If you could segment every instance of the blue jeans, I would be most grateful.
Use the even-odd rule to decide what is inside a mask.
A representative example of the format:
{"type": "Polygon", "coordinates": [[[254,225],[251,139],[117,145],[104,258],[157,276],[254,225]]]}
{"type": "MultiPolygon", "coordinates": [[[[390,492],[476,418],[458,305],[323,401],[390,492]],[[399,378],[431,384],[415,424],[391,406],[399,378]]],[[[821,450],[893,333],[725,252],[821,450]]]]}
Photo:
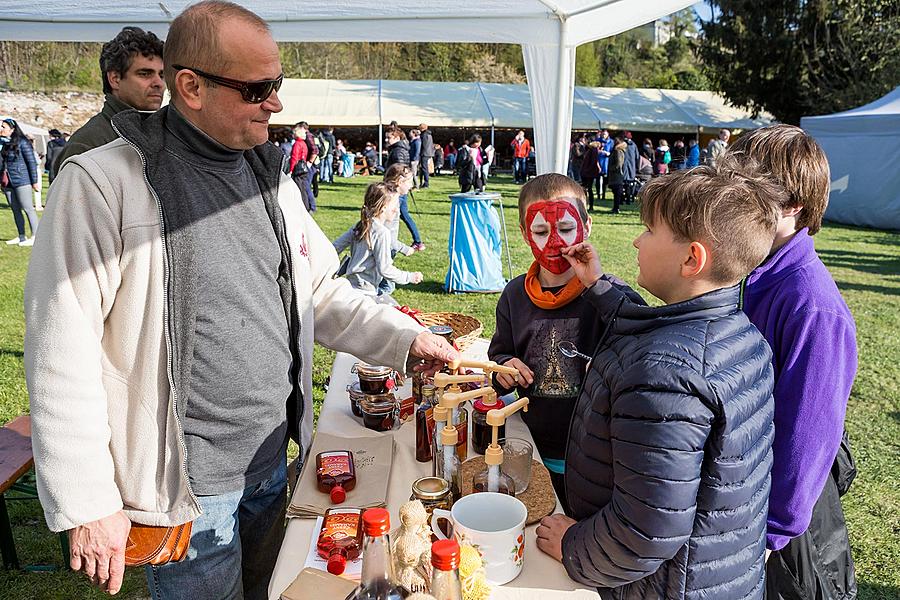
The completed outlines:
{"type": "Polygon", "coordinates": [[[405,223],[411,234],[413,239],[413,244],[421,243],[421,238],[415,222],[414,221],[409,211],[408,204],[408,198],[407,194],[399,196],[400,210],[400,218],[405,223]]]}
{"type": "Polygon", "coordinates": [[[514,160],[514,178],[516,182],[525,182],[527,179],[527,158],[523,157],[515,157],[514,160]]]}
{"type": "Polygon", "coordinates": [[[286,464],[284,456],[269,478],[258,484],[225,494],[198,497],[202,513],[193,523],[190,545],[186,558],[180,562],[144,568],[153,600],[265,600],[268,595],[267,588],[284,535],[286,488],[286,464]]]}
{"type": "Polygon", "coordinates": [[[325,157],[320,157],[320,161],[318,167],[320,171],[320,180],[323,182],[333,183],[333,160],[330,154],[325,157]]]}

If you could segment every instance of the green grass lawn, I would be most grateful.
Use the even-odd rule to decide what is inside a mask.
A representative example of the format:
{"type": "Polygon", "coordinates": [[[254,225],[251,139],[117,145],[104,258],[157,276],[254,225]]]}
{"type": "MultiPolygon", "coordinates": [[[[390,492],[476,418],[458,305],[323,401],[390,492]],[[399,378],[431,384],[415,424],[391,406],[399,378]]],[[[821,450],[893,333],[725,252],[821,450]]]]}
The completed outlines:
{"type": "MultiPolygon", "coordinates": [[[[836,280],[856,319],[861,364],[849,404],[847,424],[853,443],[860,474],[844,501],[863,600],[900,599],[900,398],[900,234],[832,225],[827,225],[816,237],[817,249],[836,280]]],[[[397,261],[400,268],[424,272],[423,284],[398,288],[396,300],[427,311],[454,311],[473,315],[483,322],[485,336],[493,334],[496,294],[447,295],[441,290],[448,266],[447,250],[450,204],[447,195],[456,190],[452,177],[433,178],[432,188],[417,192],[411,207],[428,250],[397,261]]],[[[23,338],[22,295],[29,250],[0,244],[0,423],[28,411],[22,356],[23,338]]],[[[590,238],[600,252],[605,268],[636,286],[636,251],[630,243],[642,227],[632,206],[619,215],[609,215],[609,201],[593,214],[594,224],[590,238]]],[[[82,576],[66,572],[15,573],[0,571],[0,600],[28,598],[42,599],[99,598],[107,596],[91,590],[82,576]]],[[[20,560],[26,564],[60,564],[57,537],[47,532],[39,506],[34,502],[15,502],[10,506],[20,560]]],[[[332,240],[357,221],[364,187],[375,178],[353,178],[322,187],[316,219],[332,240]]],[[[530,251],[517,231],[516,187],[507,176],[490,180],[489,189],[503,193],[514,274],[524,272],[531,262],[530,251]]],[[[314,371],[316,401],[321,403],[333,356],[328,350],[316,348],[314,371]]],[[[121,598],[149,598],[141,570],[129,570],[121,598]]],[[[0,204],[0,239],[9,239],[16,232],[7,205],[0,204]]],[[[401,224],[401,237],[410,242],[409,234],[401,224]]]]}

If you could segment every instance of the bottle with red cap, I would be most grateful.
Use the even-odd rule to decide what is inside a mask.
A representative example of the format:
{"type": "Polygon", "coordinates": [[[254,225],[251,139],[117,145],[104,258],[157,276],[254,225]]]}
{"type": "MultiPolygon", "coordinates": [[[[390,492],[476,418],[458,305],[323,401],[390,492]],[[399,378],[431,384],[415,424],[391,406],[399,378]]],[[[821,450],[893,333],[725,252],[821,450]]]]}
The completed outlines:
{"type": "Polygon", "coordinates": [[[462,600],[461,583],[458,570],[460,562],[460,548],[456,540],[451,539],[437,540],[432,545],[432,561],[433,571],[431,589],[431,594],[437,600],[462,600]]]}
{"type": "Polygon", "coordinates": [[[363,514],[363,530],[365,535],[364,539],[362,565],[362,573],[360,585],[352,596],[353,600],[403,600],[411,593],[395,581],[391,555],[389,535],[390,525],[390,516],[388,510],[381,508],[366,509],[363,514]]]}
{"type": "Polygon", "coordinates": [[[317,476],[317,488],[324,493],[329,493],[332,504],[339,504],[345,502],[347,492],[355,488],[356,480],[355,466],[352,452],[345,450],[338,450],[319,453],[316,458],[317,476]]]}
{"type": "Polygon", "coordinates": [[[322,526],[317,543],[317,551],[320,556],[327,560],[327,571],[335,575],[341,575],[345,570],[347,561],[357,559],[362,549],[363,540],[362,509],[354,508],[330,508],[325,513],[322,526]]]}

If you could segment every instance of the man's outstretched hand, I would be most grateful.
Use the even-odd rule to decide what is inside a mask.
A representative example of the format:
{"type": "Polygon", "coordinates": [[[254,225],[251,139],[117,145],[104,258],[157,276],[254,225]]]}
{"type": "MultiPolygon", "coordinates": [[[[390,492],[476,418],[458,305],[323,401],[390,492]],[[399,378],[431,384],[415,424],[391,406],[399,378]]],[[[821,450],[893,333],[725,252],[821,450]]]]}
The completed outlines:
{"type": "Polygon", "coordinates": [[[132,523],[121,510],[111,515],[68,530],[70,547],[70,566],[75,571],[83,570],[93,583],[110,594],[116,594],[121,588],[125,566],[125,548],[132,523]]]}
{"type": "Polygon", "coordinates": [[[437,372],[447,363],[460,357],[460,353],[455,349],[442,337],[426,331],[419,334],[414,340],[410,348],[410,355],[423,359],[422,363],[413,367],[416,372],[423,372],[427,375],[432,375],[437,372]]]}

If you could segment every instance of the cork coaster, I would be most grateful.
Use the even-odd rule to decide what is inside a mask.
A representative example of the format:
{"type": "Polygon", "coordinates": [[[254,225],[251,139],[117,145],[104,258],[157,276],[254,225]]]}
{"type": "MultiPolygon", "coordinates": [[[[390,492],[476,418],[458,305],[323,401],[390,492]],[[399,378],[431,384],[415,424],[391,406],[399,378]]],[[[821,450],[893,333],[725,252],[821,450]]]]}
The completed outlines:
{"type": "MultiPolygon", "coordinates": [[[[531,479],[527,489],[522,493],[515,496],[526,505],[528,513],[526,524],[532,524],[553,513],[556,506],[556,495],[550,477],[549,472],[541,462],[533,459],[531,479]]],[[[465,461],[461,466],[461,494],[464,496],[472,493],[472,480],[476,472],[485,467],[484,456],[477,455],[465,461]]]]}

